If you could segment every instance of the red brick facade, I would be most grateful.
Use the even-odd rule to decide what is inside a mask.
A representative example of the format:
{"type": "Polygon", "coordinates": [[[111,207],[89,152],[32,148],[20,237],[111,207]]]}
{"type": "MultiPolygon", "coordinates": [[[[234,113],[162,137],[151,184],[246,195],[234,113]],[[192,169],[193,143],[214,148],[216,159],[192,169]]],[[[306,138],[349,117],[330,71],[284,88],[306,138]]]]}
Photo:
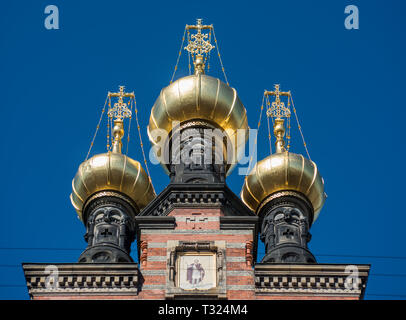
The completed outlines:
{"type": "MultiPolygon", "coordinates": [[[[175,243],[186,242],[196,243],[200,241],[204,242],[211,241],[223,247],[224,253],[223,291],[222,299],[255,300],[284,300],[288,299],[303,300],[324,300],[328,299],[349,300],[360,299],[365,288],[366,279],[369,268],[365,268],[364,277],[361,281],[361,289],[356,292],[345,292],[344,285],[345,273],[342,265],[282,265],[278,266],[255,264],[256,229],[246,227],[224,227],[222,208],[174,208],[169,216],[175,219],[172,227],[154,227],[153,222],[150,227],[140,227],[139,240],[139,266],[135,265],[140,278],[134,283],[135,291],[127,294],[128,286],[122,292],[113,285],[111,294],[103,290],[103,285],[93,289],[86,289],[86,283],[94,282],[95,278],[91,276],[81,280],[76,280],[78,284],[69,285],[73,288],[77,288],[78,292],[69,292],[62,290],[58,290],[53,293],[42,289],[34,289],[34,286],[41,287],[41,279],[36,276],[30,276],[29,266],[25,266],[27,282],[33,282],[30,291],[32,299],[148,299],[159,300],[171,298],[168,294],[170,290],[168,285],[170,253],[175,243]],[[99,295],[97,289],[102,291],[99,295]]],[[[69,277],[61,277],[60,284],[69,282],[69,277]]],[[[109,274],[108,265],[103,273],[109,274]]],[[[117,279],[122,280],[117,276],[112,280],[117,279]]],[[[78,268],[82,264],[75,264],[78,268]]],[[[98,280],[101,284],[104,279],[98,280]]]]}

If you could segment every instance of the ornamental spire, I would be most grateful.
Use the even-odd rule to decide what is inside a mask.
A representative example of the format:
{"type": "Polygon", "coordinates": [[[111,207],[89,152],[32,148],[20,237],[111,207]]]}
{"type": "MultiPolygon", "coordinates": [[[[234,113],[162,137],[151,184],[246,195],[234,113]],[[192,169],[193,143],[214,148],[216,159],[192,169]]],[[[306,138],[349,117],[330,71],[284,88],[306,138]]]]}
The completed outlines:
{"type": "Polygon", "coordinates": [[[119,92],[108,92],[109,100],[112,97],[118,97],[118,102],[114,103],[114,107],[110,107],[107,115],[111,118],[115,117],[114,118],[114,124],[113,133],[114,139],[112,152],[121,153],[122,144],[121,140],[124,134],[123,119],[126,118],[131,118],[132,114],[131,110],[128,107],[128,103],[124,102],[123,98],[130,98],[135,99],[134,92],[128,93],[124,92],[125,86],[119,86],[119,92]]]}
{"type": "MultiPolygon", "coordinates": [[[[280,153],[286,151],[284,138],[285,134],[285,128],[284,126],[285,118],[288,119],[288,129],[290,129],[290,118],[291,114],[290,107],[290,103],[288,99],[287,107],[285,104],[280,98],[282,96],[286,96],[289,98],[291,97],[291,91],[286,92],[280,91],[280,87],[279,83],[274,85],[275,91],[269,91],[265,90],[265,96],[275,96],[275,101],[273,101],[271,105],[268,104],[267,112],[266,113],[268,118],[271,117],[274,121],[274,134],[276,138],[275,146],[276,150],[276,153],[280,153]]],[[[288,134],[288,138],[290,141],[290,134],[288,134]]]]}
{"type": "Polygon", "coordinates": [[[213,29],[213,25],[202,25],[202,19],[197,19],[197,25],[186,25],[186,30],[197,30],[197,34],[192,34],[188,40],[188,45],[184,49],[190,53],[192,57],[195,70],[195,74],[204,74],[205,63],[210,52],[214,47],[211,43],[211,30],[213,29]],[[202,33],[203,30],[210,30],[210,33],[202,33]]]}

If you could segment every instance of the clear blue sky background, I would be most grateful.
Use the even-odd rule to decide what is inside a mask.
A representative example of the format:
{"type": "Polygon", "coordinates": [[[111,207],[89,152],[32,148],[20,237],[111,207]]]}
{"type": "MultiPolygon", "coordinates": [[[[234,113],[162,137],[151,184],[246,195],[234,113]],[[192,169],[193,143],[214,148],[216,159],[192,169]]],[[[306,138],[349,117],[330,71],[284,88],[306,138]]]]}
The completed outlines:
{"type": "MultiPolygon", "coordinates": [[[[0,10],[0,73],[2,144],[0,149],[1,173],[0,299],[29,299],[20,262],[75,262],[86,245],[83,239],[85,230],[70,203],[71,181],[86,155],[107,91],[114,91],[122,84],[135,91],[145,143],[149,147],[146,131],[150,110],[161,89],[169,83],[176,60],[185,24],[193,24],[198,17],[214,25],[229,82],[238,92],[247,109],[250,127],[256,127],[263,91],[280,82],[282,89],[292,91],[312,159],[317,163],[325,181],[328,198],[319,218],[313,226],[310,248],[321,263],[369,263],[373,265],[365,299],[388,298],[401,299],[406,297],[406,259],[404,229],[406,224],[404,187],[406,179],[404,167],[405,71],[405,21],[406,3],[402,1],[243,1],[99,1],[3,1],[0,10]],[[350,4],[358,5],[360,12],[360,29],[349,31],[344,28],[344,7],[350,4]],[[50,4],[58,5],[60,13],[60,30],[44,29],[44,7],[50,4]],[[57,248],[62,250],[41,250],[28,248],[57,248]]],[[[159,193],[169,181],[160,166],[151,166],[152,180],[159,193]]],[[[129,156],[142,160],[135,129],[133,130],[129,156]]],[[[227,182],[238,195],[244,179],[234,171],[227,182]]],[[[105,131],[103,126],[94,149],[96,153],[105,151],[105,131]]],[[[261,131],[259,155],[265,158],[268,147],[265,131],[261,131]]],[[[177,78],[187,74],[187,56],[183,53],[177,78]]],[[[296,141],[291,151],[304,153],[297,130],[292,132],[296,141]]],[[[219,65],[214,54],[212,67],[219,65]]],[[[210,74],[221,77],[221,72],[210,74]]],[[[260,246],[260,258],[264,249],[260,246]]]]}

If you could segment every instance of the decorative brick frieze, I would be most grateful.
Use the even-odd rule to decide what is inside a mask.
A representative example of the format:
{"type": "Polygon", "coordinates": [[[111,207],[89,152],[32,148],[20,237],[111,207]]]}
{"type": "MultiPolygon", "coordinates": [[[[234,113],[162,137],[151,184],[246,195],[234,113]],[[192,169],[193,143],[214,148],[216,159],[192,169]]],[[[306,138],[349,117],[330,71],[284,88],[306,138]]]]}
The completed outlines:
{"type": "Polygon", "coordinates": [[[176,230],[142,230],[141,235],[166,235],[164,236],[171,235],[214,235],[218,236],[225,235],[250,235],[252,238],[252,231],[242,230],[193,230],[193,231],[186,229],[180,229],[176,230]]]}

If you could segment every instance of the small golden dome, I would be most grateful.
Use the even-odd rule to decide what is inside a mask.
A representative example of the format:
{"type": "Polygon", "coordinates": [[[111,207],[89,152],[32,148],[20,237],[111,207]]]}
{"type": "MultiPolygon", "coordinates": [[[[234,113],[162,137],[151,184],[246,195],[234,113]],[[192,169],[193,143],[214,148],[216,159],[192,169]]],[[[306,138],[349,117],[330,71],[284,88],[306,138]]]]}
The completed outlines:
{"type": "MultiPolygon", "coordinates": [[[[148,129],[149,139],[153,145],[157,145],[160,139],[151,133],[156,129],[162,129],[170,135],[173,121],[178,121],[181,125],[187,122],[196,120],[206,122],[213,125],[226,132],[232,143],[233,155],[233,159],[224,159],[232,165],[226,168],[229,174],[243,150],[242,146],[246,143],[248,136],[248,126],[246,110],[239,98],[235,89],[230,87],[218,79],[213,77],[202,74],[195,74],[179,79],[170,85],[162,89],[160,95],[156,101],[152,109],[148,129]],[[237,129],[245,129],[245,139],[237,139],[237,129]]],[[[167,166],[163,163],[161,163],[168,174],[169,172],[167,166]]]]}
{"type": "Polygon", "coordinates": [[[139,210],[145,207],[156,195],[148,176],[138,161],[136,161],[120,153],[112,152],[96,155],[81,164],[72,182],[72,193],[70,196],[72,204],[76,210],[80,219],[83,221],[83,208],[89,198],[96,193],[108,190],[121,192],[134,201],[139,210]]]}
{"type": "Polygon", "coordinates": [[[325,201],[326,197],[324,190],[324,182],[315,163],[299,154],[291,153],[287,151],[271,155],[257,163],[252,170],[245,181],[241,194],[242,201],[251,209],[255,212],[263,201],[269,196],[280,191],[296,191],[302,194],[309,200],[313,207],[314,213],[314,221],[316,220],[325,201]]]}

